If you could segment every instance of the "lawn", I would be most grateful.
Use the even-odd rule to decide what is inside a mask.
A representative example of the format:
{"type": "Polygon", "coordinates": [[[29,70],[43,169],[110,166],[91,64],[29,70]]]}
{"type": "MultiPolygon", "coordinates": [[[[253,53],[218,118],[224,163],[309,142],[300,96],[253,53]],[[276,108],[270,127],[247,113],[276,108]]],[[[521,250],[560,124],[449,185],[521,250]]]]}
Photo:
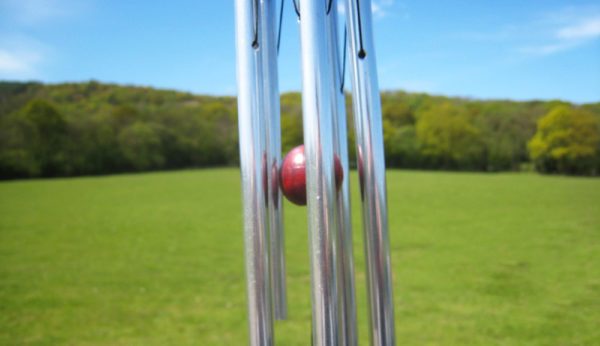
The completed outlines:
{"type": "MultiPolygon", "coordinates": [[[[239,170],[232,168],[99,177],[0,182],[0,344],[242,345],[247,343],[246,306],[239,170]]],[[[488,174],[404,171],[388,171],[388,193],[397,343],[413,345],[434,344],[453,345],[600,344],[600,179],[524,174],[488,174]]],[[[275,337],[278,345],[310,345],[310,282],[305,208],[285,204],[285,216],[289,320],[276,322],[275,337]]],[[[352,173],[354,241],[360,344],[368,344],[362,239],[356,173],[352,173]]]]}

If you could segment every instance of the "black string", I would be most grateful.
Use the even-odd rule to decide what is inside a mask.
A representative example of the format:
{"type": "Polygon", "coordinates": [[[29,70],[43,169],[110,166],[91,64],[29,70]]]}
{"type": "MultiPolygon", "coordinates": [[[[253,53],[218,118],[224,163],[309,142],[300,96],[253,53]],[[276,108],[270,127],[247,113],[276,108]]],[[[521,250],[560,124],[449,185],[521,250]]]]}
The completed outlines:
{"type": "Polygon", "coordinates": [[[259,48],[258,37],[258,3],[257,5],[258,0],[254,0],[256,1],[253,1],[254,27],[254,36],[251,46],[255,49],[259,48]]]}
{"type": "Polygon", "coordinates": [[[359,29],[358,27],[359,35],[359,41],[360,49],[358,53],[358,57],[361,59],[364,59],[366,55],[366,52],[363,47],[362,28],[360,10],[360,0],[356,0],[357,11],[358,23],[359,29]]]}
{"type": "Polygon", "coordinates": [[[344,32],[344,40],[343,53],[342,66],[341,85],[340,92],[342,93],[344,92],[345,74],[346,59],[347,41],[347,29],[345,25],[344,32]]]}
{"type": "Polygon", "coordinates": [[[292,0],[293,2],[294,8],[296,13],[298,17],[299,19],[300,17],[300,13],[297,5],[296,0],[292,0]]]}
{"type": "Polygon", "coordinates": [[[278,34],[277,41],[277,55],[279,52],[281,35],[282,22],[283,14],[284,2],[285,1],[281,0],[281,2],[279,18],[278,34]]]}
{"type": "Polygon", "coordinates": [[[329,0],[328,8],[327,9],[326,14],[328,15],[330,12],[332,6],[333,0],[329,0]]]}

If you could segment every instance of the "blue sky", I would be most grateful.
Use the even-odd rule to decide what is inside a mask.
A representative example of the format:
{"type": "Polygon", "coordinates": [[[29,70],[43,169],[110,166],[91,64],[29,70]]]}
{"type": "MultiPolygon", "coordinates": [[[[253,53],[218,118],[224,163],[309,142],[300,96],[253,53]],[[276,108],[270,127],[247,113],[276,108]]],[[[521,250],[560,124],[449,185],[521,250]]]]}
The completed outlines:
{"type": "MultiPolygon", "coordinates": [[[[380,87],[385,90],[393,89],[478,98],[495,98],[523,100],[559,98],[579,103],[600,101],[600,1],[511,1],[424,1],[374,0],[372,8],[380,87]]],[[[219,95],[236,94],[233,0],[173,1],[45,0],[0,0],[0,80],[37,80],[50,83],[91,80],[148,86],[219,95]]],[[[290,0],[285,0],[283,29],[280,57],[280,87],[282,91],[299,90],[301,85],[298,26],[290,0]]]]}

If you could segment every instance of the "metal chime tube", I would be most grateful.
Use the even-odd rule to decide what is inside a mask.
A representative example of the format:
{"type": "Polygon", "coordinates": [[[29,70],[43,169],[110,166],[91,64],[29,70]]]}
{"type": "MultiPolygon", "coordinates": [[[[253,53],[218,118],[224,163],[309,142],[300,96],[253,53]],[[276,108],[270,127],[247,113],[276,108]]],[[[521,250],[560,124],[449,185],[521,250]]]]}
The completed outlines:
{"type": "Polygon", "coordinates": [[[282,202],[279,187],[279,179],[278,168],[281,162],[280,98],[278,84],[277,61],[277,40],[275,22],[275,0],[264,0],[259,2],[260,10],[259,23],[260,23],[258,36],[260,41],[259,49],[262,54],[262,61],[263,83],[262,87],[264,95],[264,116],[266,120],[267,138],[267,169],[268,203],[270,246],[269,250],[270,256],[270,275],[271,279],[274,317],[278,320],[285,319],[287,315],[286,306],[286,291],[284,245],[284,240],[282,216],[282,202]]]}
{"type": "Polygon", "coordinates": [[[342,166],[344,179],[341,188],[336,194],[338,210],[337,214],[335,255],[338,267],[337,274],[339,329],[339,345],[357,345],[356,311],[354,277],[353,254],[349,183],[349,172],[347,138],[347,128],[345,106],[345,97],[343,89],[343,74],[341,65],[343,63],[338,44],[337,1],[332,0],[328,8],[327,21],[327,35],[329,42],[329,49],[332,69],[333,81],[331,85],[333,117],[334,154],[338,157],[342,166]]]}
{"type": "Polygon", "coordinates": [[[235,0],[238,97],[238,112],[240,157],[244,226],[249,332],[249,345],[273,345],[273,326],[269,261],[269,224],[267,208],[268,189],[267,136],[265,113],[265,98],[263,80],[263,53],[259,31],[261,27],[260,21],[263,17],[258,1],[235,0]]]}
{"type": "Polygon", "coordinates": [[[338,318],[336,279],[336,262],[333,251],[336,225],[336,201],[334,170],[333,106],[336,95],[332,93],[333,76],[328,44],[326,16],[327,4],[322,0],[301,0],[299,4],[302,72],[302,89],[303,121],[306,169],[307,204],[311,279],[313,332],[313,345],[338,345],[338,318]]]}
{"type": "Polygon", "coordinates": [[[350,47],[349,56],[353,94],[354,117],[357,153],[357,163],[359,174],[362,208],[365,249],[365,254],[371,345],[395,345],[393,301],[388,228],[386,185],[381,107],[376,68],[372,29],[371,0],[346,0],[346,14],[350,47]]]}

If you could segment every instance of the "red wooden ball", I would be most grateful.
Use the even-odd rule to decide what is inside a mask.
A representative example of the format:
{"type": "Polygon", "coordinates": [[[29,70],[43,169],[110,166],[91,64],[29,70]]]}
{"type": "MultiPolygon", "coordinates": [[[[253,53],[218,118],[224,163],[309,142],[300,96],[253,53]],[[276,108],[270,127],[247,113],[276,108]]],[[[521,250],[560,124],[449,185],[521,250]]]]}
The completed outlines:
{"type": "MultiPolygon", "coordinates": [[[[291,150],[283,159],[280,170],[280,183],[283,194],[291,202],[298,205],[306,205],[307,201],[306,192],[306,177],[305,154],[304,145],[300,145],[291,150]]],[[[334,164],[336,184],[336,188],[339,192],[343,181],[343,169],[339,159],[335,154],[334,157],[334,164]]]]}

